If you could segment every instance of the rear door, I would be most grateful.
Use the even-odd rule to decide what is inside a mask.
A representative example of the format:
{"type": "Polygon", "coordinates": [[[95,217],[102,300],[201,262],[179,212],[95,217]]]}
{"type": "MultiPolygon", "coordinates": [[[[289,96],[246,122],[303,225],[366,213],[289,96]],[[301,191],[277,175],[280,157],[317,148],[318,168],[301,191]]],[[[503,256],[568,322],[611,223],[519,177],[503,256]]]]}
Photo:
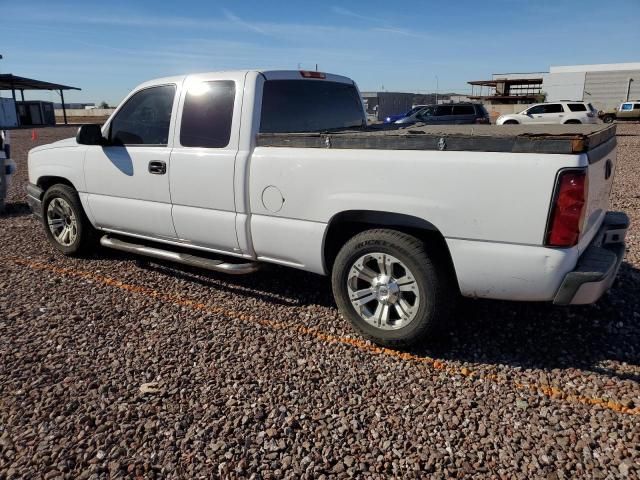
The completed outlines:
{"type": "Polygon", "coordinates": [[[439,125],[442,124],[455,124],[456,120],[453,114],[453,105],[438,105],[435,110],[434,118],[433,119],[434,123],[439,125]]]}
{"type": "Polygon", "coordinates": [[[171,160],[170,188],[173,206],[172,216],[178,238],[182,241],[225,252],[235,252],[239,251],[236,233],[236,207],[234,197],[234,173],[236,157],[238,151],[242,96],[246,73],[222,73],[213,75],[205,74],[191,76],[185,81],[181,97],[171,160]]]}
{"type": "Polygon", "coordinates": [[[475,109],[473,105],[454,105],[453,110],[454,124],[471,124],[475,123],[476,119],[476,114],[475,109]]]}

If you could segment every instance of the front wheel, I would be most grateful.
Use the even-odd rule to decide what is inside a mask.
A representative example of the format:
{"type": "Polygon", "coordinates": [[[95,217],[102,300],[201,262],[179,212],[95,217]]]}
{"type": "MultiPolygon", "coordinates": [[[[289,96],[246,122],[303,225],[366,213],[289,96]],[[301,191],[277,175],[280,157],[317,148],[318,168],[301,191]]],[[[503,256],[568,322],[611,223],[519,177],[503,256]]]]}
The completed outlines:
{"type": "Polygon", "coordinates": [[[615,117],[611,115],[606,115],[602,117],[603,122],[606,123],[612,123],[615,119],[615,117]]]}
{"type": "Polygon", "coordinates": [[[43,198],[43,221],[47,238],[56,249],[65,255],[72,256],[88,252],[95,244],[96,233],[85,214],[76,191],[72,187],[62,184],[56,184],[47,190],[43,198]]]}
{"type": "Polygon", "coordinates": [[[436,333],[439,328],[446,325],[457,296],[457,291],[446,263],[436,250],[427,252],[425,244],[413,236],[393,230],[377,229],[363,232],[355,236],[344,245],[336,257],[332,273],[332,284],[335,299],[340,310],[358,332],[379,345],[391,347],[408,347],[424,341],[436,333]]]}

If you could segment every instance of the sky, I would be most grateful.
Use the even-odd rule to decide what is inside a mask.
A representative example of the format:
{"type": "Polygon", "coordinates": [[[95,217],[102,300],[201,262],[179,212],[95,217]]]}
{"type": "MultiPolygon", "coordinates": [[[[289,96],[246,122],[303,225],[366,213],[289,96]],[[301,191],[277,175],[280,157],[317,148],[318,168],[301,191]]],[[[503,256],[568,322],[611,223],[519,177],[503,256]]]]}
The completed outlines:
{"type": "MultiPolygon", "coordinates": [[[[355,79],[362,91],[377,90],[419,92],[470,92],[466,81],[488,79],[492,73],[548,71],[549,66],[598,63],[640,62],[640,0],[472,0],[442,0],[315,2],[182,0],[101,1],[87,0],[13,1],[1,0],[0,73],[8,73],[80,87],[82,91],[65,94],[65,101],[118,103],[135,85],[160,76],[209,71],[236,69],[315,69],[345,75],[355,79]]],[[[39,92],[26,97],[58,102],[56,93],[39,92]]]]}

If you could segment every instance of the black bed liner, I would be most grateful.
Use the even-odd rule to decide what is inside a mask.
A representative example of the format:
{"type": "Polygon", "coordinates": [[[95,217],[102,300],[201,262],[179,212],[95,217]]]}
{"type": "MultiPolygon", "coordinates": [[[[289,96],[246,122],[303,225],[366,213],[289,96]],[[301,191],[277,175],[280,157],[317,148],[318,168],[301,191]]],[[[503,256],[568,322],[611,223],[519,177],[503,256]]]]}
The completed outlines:
{"type": "Polygon", "coordinates": [[[615,125],[590,125],[462,125],[428,126],[415,125],[402,128],[377,125],[370,126],[360,129],[335,132],[287,133],[260,133],[257,137],[257,146],[268,147],[323,148],[344,149],[479,151],[498,152],[561,154],[585,153],[615,137],[616,131],[615,125]]]}

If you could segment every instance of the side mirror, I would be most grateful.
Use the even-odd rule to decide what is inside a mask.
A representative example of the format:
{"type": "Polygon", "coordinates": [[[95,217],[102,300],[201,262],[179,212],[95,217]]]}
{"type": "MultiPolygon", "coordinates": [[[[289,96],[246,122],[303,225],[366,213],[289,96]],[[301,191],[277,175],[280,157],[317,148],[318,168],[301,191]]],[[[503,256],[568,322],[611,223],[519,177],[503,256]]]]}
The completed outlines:
{"type": "Polygon", "coordinates": [[[100,126],[96,124],[86,124],[79,127],[76,137],[77,143],[83,145],[105,145],[105,139],[103,138],[100,126]]]}

